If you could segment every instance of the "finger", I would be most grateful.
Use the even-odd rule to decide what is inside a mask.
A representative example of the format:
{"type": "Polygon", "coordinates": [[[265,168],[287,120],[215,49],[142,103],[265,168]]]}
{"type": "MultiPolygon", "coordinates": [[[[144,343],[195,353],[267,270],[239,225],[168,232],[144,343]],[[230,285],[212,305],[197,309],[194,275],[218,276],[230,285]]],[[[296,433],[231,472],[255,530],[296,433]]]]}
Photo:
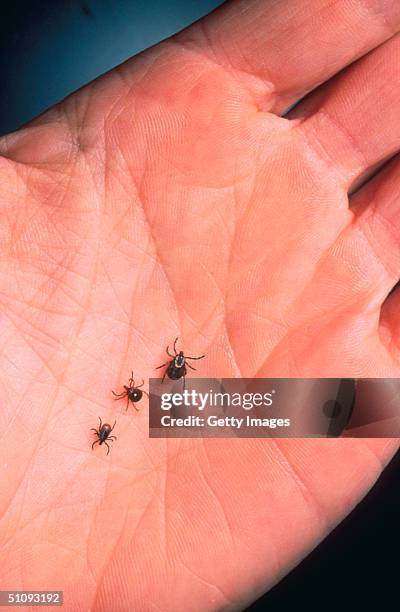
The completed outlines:
{"type": "Polygon", "coordinates": [[[355,215],[355,220],[353,228],[354,235],[363,236],[365,243],[370,255],[372,265],[368,266],[369,283],[377,293],[379,302],[383,304],[380,315],[380,323],[381,337],[385,342],[390,344],[393,350],[400,345],[400,290],[398,283],[400,276],[400,156],[397,156],[376,176],[351,198],[351,207],[355,215]]]}
{"type": "Polygon", "coordinates": [[[252,84],[255,76],[268,87],[261,87],[260,95],[264,97],[267,91],[267,109],[280,113],[309,91],[335,74],[345,66],[391,37],[400,27],[400,3],[396,0],[338,0],[334,2],[323,0],[305,0],[298,2],[287,0],[268,2],[264,0],[239,0],[226,3],[210,15],[178,35],[179,40],[194,43],[218,62],[225,64],[240,77],[252,84]]]}
{"type": "Polygon", "coordinates": [[[346,300],[351,302],[364,312],[369,314],[375,330],[380,316],[382,333],[387,336],[388,321],[400,328],[400,317],[395,309],[400,305],[397,290],[385,301],[386,298],[400,278],[400,157],[398,156],[354,195],[350,200],[350,205],[354,215],[353,223],[348,227],[332,248],[329,254],[330,261],[342,261],[340,268],[342,293],[347,296],[346,300]]]}
{"type": "Polygon", "coordinates": [[[398,358],[400,350],[400,289],[396,288],[385,301],[382,307],[380,319],[380,334],[382,339],[392,354],[398,358]]]}
{"type": "Polygon", "coordinates": [[[400,329],[400,299],[389,309],[395,298],[391,296],[386,304],[385,299],[400,277],[400,155],[354,195],[349,201],[354,218],[342,231],[336,240],[320,259],[311,282],[301,295],[302,307],[300,311],[296,302],[287,316],[296,321],[294,332],[274,347],[259,372],[259,376],[286,376],[295,366],[299,376],[365,376],[372,372],[380,376],[397,376],[398,368],[388,356],[385,346],[400,329]],[[315,338],[324,337],[329,329],[329,342],[315,342],[315,338]],[[393,331],[388,332],[387,320],[393,321],[393,331]],[[369,357],[366,371],[365,346],[369,357]],[[382,334],[378,335],[380,317],[382,334]],[[395,329],[394,315],[399,323],[395,329]],[[386,327],[381,324],[383,315],[386,327]],[[318,374],[314,369],[318,362],[318,374]]]}
{"type": "Polygon", "coordinates": [[[370,168],[395,154],[400,148],[400,124],[399,101],[400,67],[400,36],[397,35],[372,52],[331,81],[309,96],[288,115],[291,119],[299,119],[300,123],[299,130],[303,132],[309,145],[325,164],[339,172],[347,189],[370,168]]]}

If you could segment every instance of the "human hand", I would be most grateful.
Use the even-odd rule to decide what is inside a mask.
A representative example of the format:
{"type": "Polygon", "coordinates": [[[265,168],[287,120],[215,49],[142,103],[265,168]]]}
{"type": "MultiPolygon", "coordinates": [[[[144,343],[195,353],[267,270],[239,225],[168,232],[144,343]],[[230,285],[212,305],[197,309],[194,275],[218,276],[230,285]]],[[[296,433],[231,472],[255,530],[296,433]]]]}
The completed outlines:
{"type": "Polygon", "coordinates": [[[139,380],[153,375],[165,356],[164,349],[177,335],[190,354],[203,354],[199,376],[399,376],[398,292],[386,297],[398,279],[400,267],[399,163],[396,159],[349,199],[347,193],[373,168],[397,152],[400,141],[398,105],[400,7],[384,0],[329,3],[323,0],[268,2],[231,2],[201,22],[105,75],[0,143],[0,226],[2,250],[0,289],[2,311],[1,364],[2,582],[14,589],[63,589],[67,606],[119,610],[208,610],[242,607],[277,580],[314,547],[366,492],[398,445],[394,440],[149,440],[146,401],[138,414],[126,411],[110,394],[127,382],[131,369],[139,380]],[[108,457],[101,446],[91,450],[90,428],[97,426],[99,416],[115,425],[116,440],[108,457]],[[284,118],[279,115],[303,95],[328,80],[284,118]],[[330,81],[331,77],[360,56],[366,56],[330,81]]]}

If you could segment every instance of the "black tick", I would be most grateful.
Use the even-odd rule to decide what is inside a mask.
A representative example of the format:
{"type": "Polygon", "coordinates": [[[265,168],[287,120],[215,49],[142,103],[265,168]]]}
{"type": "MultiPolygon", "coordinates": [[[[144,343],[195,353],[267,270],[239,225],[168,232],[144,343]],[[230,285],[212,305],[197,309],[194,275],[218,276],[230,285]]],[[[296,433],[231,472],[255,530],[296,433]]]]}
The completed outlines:
{"type": "MultiPolygon", "coordinates": [[[[141,385],[136,386],[133,377],[133,372],[131,372],[131,376],[129,380],[129,386],[124,385],[124,389],[126,390],[119,394],[118,394],[113,391],[112,392],[114,395],[116,400],[122,399],[123,397],[127,397],[127,401],[126,410],[128,409],[130,400],[134,404],[139,402],[142,398],[144,392],[148,397],[148,393],[140,388],[145,384],[143,380],[141,385]]],[[[139,410],[135,405],[134,407],[137,411],[139,410]]]]}
{"type": "Polygon", "coordinates": [[[167,375],[171,380],[177,380],[183,377],[183,388],[185,391],[185,377],[187,373],[186,365],[193,370],[197,370],[186,361],[189,360],[197,360],[201,359],[205,357],[205,355],[197,357],[186,356],[183,351],[177,352],[176,347],[178,336],[174,342],[173,349],[175,354],[171,354],[169,350],[169,345],[166,349],[167,354],[173,358],[155,369],[159,369],[167,366],[162,379],[162,384],[167,375]]]}
{"type": "Polygon", "coordinates": [[[91,428],[95,433],[97,435],[98,439],[94,441],[92,445],[92,449],[97,442],[100,445],[104,443],[107,447],[108,451],[107,450],[107,455],[109,454],[110,448],[106,440],[112,441],[115,439],[117,439],[116,436],[110,436],[110,434],[115,427],[116,421],[112,427],[107,423],[102,424],[101,418],[99,417],[100,424],[98,429],[91,428]]]}

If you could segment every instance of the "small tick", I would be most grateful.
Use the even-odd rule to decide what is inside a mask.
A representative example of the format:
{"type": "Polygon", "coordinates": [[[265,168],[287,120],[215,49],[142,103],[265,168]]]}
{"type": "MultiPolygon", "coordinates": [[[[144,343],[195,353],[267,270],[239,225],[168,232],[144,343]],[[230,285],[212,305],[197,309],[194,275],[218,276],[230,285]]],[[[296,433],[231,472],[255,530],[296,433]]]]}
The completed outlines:
{"type": "Polygon", "coordinates": [[[98,429],[92,428],[91,427],[91,431],[94,431],[98,438],[98,439],[94,441],[92,445],[92,449],[97,442],[100,445],[104,443],[107,447],[108,451],[107,450],[107,455],[109,454],[110,448],[106,440],[112,441],[115,439],[117,439],[116,436],[110,436],[110,434],[115,427],[116,421],[112,427],[107,423],[102,424],[101,418],[99,417],[100,424],[98,429]]]}
{"type": "MultiPolygon", "coordinates": [[[[136,383],[133,379],[133,372],[131,372],[131,376],[129,380],[129,388],[125,384],[124,387],[125,391],[122,391],[122,393],[116,393],[113,390],[112,393],[115,397],[116,400],[126,397],[126,409],[128,410],[130,401],[134,404],[142,399],[143,393],[149,397],[148,393],[140,388],[144,386],[144,381],[142,378],[142,384],[136,387],[136,383]]],[[[139,411],[139,409],[134,406],[135,410],[139,411]]]]}
{"type": "MultiPolygon", "coordinates": [[[[125,392],[118,394],[113,391],[112,392],[114,395],[116,400],[122,399],[123,397],[127,397],[127,401],[126,410],[128,409],[130,400],[133,404],[140,401],[144,392],[148,397],[148,393],[140,388],[145,384],[143,380],[141,385],[136,386],[133,377],[133,372],[131,372],[131,377],[129,380],[129,386],[124,385],[125,392]]],[[[134,407],[138,412],[139,410],[135,405],[134,407]]]]}
{"type": "Polygon", "coordinates": [[[175,354],[171,354],[169,350],[169,345],[166,349],[167,354],[173,358],[155,369],[159,369],[167,366],[162,379],[162,384],[167,375],[171,380],[177,380],[183,377],[183,390],[185,390],[185,377],[187,372],[186,365],[193,370],[197,370],[185,360],[197,360],[201,359],[205,357],[205,355],[197,357],[186,356],[183,351],[177,352],[176,347],[178,336],[174,342],[173,349],[175,354]]]}

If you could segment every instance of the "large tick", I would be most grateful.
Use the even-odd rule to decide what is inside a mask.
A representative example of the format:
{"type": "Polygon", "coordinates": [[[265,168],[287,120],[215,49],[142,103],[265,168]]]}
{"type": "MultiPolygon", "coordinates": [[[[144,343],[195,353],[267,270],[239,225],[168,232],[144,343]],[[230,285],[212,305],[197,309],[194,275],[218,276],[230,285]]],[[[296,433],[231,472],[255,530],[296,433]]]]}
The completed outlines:
{"type": "Polygon", "coordinates": [[[159,369],[167,366],[163,376],[162,383],[167,375],[171,380],[177,380],[183,377],[183,388],[185,391],[185,378],[187,371],[186,366],[193,370],[197,370],[186,361],[189,360],[197,360],[201,359],[205,357],[205,355],[197,357],[186,356],[183,351],[177,352],[176,347],[178,336],[175,340],[173,347],[174,353],[175,354],[171,354],[169,350],[169,345],[166,349],[167,354],[173,358],[155,369],[159,369]]]}
{"type": "MultiPolygon", "coordinates": [[[[119,394],[118,394],[113,391],[112,392],[114,395],[116,400],[122,399],[123,397],[127,397],[127,402],[126,409],[128,409],[130,400],[134,404],[140,401],[144,392],[148,397],[148,393],[140,388],[145,384],[143,380],[141,385],[136,386],[133,377],[133,372],[131,372],[131,376],[129,380],[129,386],[124,385],[124,389],[126,390],[119,394]]],[[[140,410],[135,406],[134,406],[137,411],[140,410]]]]}
{"type": "Polygon", "coordinates": [[[101,418],[99,417],[100,424],[98,429],[91,428],[95,433],[97,435],[98,439],[94,441],[92,445],[92,449],[97,442],[100,445],[104,443],[107,447],[108,451],[107,450],[107,455],[109,454],[110,448],[106,440],[112,441],[115,439],[117,439],[116,436],[110,436],[110,434],[115,427],[116,421],[112,427],[107,423],[102,424],[101,418]]]}

